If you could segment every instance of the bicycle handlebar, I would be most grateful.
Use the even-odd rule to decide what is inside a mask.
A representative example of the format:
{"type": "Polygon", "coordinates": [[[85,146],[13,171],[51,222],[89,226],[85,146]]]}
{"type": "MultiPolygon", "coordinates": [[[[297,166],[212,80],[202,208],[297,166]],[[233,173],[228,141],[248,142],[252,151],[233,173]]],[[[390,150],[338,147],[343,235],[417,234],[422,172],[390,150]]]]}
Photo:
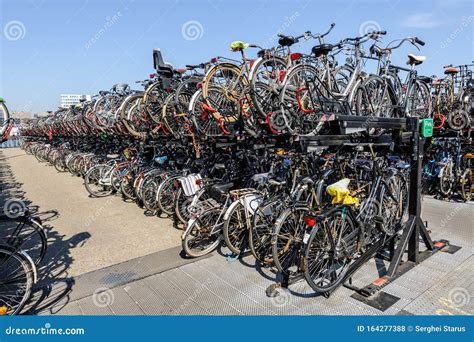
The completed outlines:
{"type": "Polygon", "coordinates": [[[422,46],[426,45],[424,44],[426,43],[417,37],[414,37],[414,42],[422,46]]]}
{"type": "Polygon", "coordinates": [[[317,39],[323,38],[324,37],[330,33],[333,29],[335,27],[335,23],[331,23],[330,27],[329,28],[325,33],[321,34],[317,34],[313,35],[310,33],[311,37],[317,39]]]}
{"type": "Polygon", "coordinates": [[[381,35],[386,35],[387,32],[384,30],[380,31],[373,31],[366,34],[365,35],[353,38],[347,38],[342,40],[337,44],[340,45],[345,44],[353,42],[355,43],[359,43],[364,42],[370,39],[376,39],[381,35]]]}

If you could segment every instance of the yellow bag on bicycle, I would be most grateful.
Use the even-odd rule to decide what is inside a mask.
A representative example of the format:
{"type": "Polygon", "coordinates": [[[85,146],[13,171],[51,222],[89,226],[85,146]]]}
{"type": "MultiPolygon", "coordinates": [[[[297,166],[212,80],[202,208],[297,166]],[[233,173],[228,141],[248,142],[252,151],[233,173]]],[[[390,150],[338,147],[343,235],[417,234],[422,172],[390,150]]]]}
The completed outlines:
{"type": "Polygon", "coordinates": [[[332,204],[347,204],[345,205],[359,204],[359,200],[357,198],[350,196],[350,192],[348,186],[351,180],[344,178],[339,181],[328,186],[326,190],[328,194],[332,197],[332,204]]]}

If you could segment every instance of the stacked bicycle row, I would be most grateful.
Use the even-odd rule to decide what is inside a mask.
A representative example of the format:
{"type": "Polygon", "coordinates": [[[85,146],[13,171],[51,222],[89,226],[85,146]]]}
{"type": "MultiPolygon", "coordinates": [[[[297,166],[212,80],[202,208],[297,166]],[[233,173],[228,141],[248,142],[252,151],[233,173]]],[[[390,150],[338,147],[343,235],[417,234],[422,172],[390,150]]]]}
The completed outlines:
{"type": "Polygon", "coordinates": [[[260,263],[285,274],[304,273],[307,283],[317,292],[330,292],[340,285],[351,265],[375,244],[397,237],[407,218],[409,156],[392,154],[389,148],[379,149],[377,144],[362,142],[390,135],[389,128],[367,129],[352,136],[357,143],[338,148],[320,148],[313,152],[303,151],[297,143],[302,136],[327,134],[331,127],[330,119],[334,114],[366,116],[369,123],[372,118],[449,118],[455,106],[466,120],[444,120],[442,125],[461,134],[470,133],[470,73],[467,65],[460,79],[453,70],[448,70],[456,96],[455,105],[445,106],[446,113],[433,112],[433,108],[444,101],[440,89],[431,91],[432,78],[418,76],[415,67],[424,61],[424,56],[408,55],[409,69],[391,65],[392,51],[407,42],[417,47],[425,44],[418,38],[412,37],[394,41],[384,48],[377,46],[385,31],[372,32],[356,38],[346,38],[333,45],[324,42],[334,25],[330,29],[321,35],[309,32],[297,37],[280,35],[279,46],[269,49],[259,49],[257,60],[248,59],[245,50],[259,46],[238,41],[231,43],[231,49],[241,54],[241,62],[217,56],[208,62],[177,69],[164,62],[160,50],[154,50],[155,73],[147,80],[139,82],[146,88],[143,92],[131,91],[129,86],[120,84],[77,107],[64,109],[20,127],[27,141],[23,147],[40,161],[54,165],[58,171],[82,176],[87,190],[92,196],[100,197],[119,194],[154,213],[167,215],[183,228],[182,247],[187,256],[196,257],[212,252],[222,243],[237,257],[249,250],[260,263]],[[318,41],[309,54],[291,52],[293,45],[313,39],[318,41]],[[366,67],[370,59],[378,65],[370,74],[366,67]],[[408,72],[407,80],[403,82],[398,74],[408,72]],[[365,52],[364,45],[369,42],[373,45],[365,52]]]}
{"type": "Polygon", "coordinates": [[[351,263],[375,243],[394,235],[402,229],[406,216],[408,196],[407,171],[409,164],[396,156],[374,150],[373,146],[361,144],[354,150],[337,150],[325,149],[311,154],[276,148],[252,148],[238,144],[215,147],[206,151],[205,158],[193,159],[187,148],[175,142],[171,144],[126,146],[120,155],[109,153],[117,150],[116,142],[104,143],[100,146],[80,144],[80,149],[90,148],[85,152],[74,151],[70,143],[55,143],[27,142],[24,147],[27,152],[32,153],[40,160],[54,164],[57,169],[83,175],[86,188],[92,196],[102,197],[117,192],[156,213],[169,215],[179,227],[183,227],[182,248],[189,257],[197,257],[210,253],[222,243],[237,257],[250,250],[260,263],[284,273],[293,273],[304,270],[309,285],[317,292],[328,292],[338,286],[351,263]]]}
{"type": "Polygon", "coordinates": [[[434,195],[444,199],[450,199],[468,201],[472,200],[474,192],[474,166],[473,162],[474,156],[474,151],[471,139],[461,139],[458,137],[445,137],[433,139],[428,147],[424,157],[424,163],[422,177],[422,191],[426,194],[434,195]]]}
{"type": "Polygon", "coordinates": [[[277,47],[265,48],[235,40],[230,49],[240,55],[240,61],[218,56],[206,62],[177,69],[164,61],[160,49],[155,49],[153,54],[155,71],[147,80],[137,82],[144,87],[144,91],[135,91],[125,84],[117,84],[109,91],[102,91],[91,100],[71,109],[60,109],[49,116],[35,120],[22,128],[23,134],[31,136],[84,136],[108,134],[142,138],[161,136],[204,138],[226,135],[245,134],[255,136],[271,134],[319,134],[326,115],[338,113],[376,117],[430,117],[436,119],[435,128],[470,133],[474,84],[472,77],[472,65],[445,66],[445,78],[419,76],[415,68],[424,61],[426,57],[408,54],[408,68],[392,64],[392,53],[406,43],[418,48],[426,43],[416,37],[393,40],[384,47],[380,43],[386,31],[374,31],[358,37],[343,39],[332,45],[325,42],[333,28],[333,23],[327,32],[315,35],[309,31],[295,37],[280,34],[277,47]],[[292,52],[295,44],[316,41],[309,53],[292,52]],[[257,59],[247,58],[248,48],[257,48],[257,59]]]}

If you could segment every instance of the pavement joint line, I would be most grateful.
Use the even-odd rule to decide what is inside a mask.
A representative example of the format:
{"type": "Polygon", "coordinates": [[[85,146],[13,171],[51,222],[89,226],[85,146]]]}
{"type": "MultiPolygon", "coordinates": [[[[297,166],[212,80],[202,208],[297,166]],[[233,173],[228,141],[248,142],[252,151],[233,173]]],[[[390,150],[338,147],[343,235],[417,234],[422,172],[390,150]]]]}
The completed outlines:
{"type": "Polygon", "coordinates": [[[126,279],[114,282],[107,288],[112,289],[156,275],[174,269],[179,268],[184,265],[194,263],[203,259],[209,258],[212,255],[207,255],[198,258],[190,259],[180,258],[179,253],[175,254],[174,252],[181,251],[181,247],[177,246],[140,257],[135,258],[112,265],[96,270],[84,273],[74,277],[72,277],[73,283],[70,300],[75,301],[92,296],[97,288],[105,286],[102,284],[98,284],[96,280],[91,285],[87,286],[87,290],[83,293],[75,296],[74,287],[88,281],[96,279],[102,279],[106,276],[120,271],[126,270],[128,266],[137,262],[142,263],[144,259],[151,259],[158,260],[163,254],[166,257],[178,255],[170,264],[170,262],[164,263],[155,261],[154,264],[155,268],[149,266],[150,271],[143,274],[139,274],[126,279]]]}

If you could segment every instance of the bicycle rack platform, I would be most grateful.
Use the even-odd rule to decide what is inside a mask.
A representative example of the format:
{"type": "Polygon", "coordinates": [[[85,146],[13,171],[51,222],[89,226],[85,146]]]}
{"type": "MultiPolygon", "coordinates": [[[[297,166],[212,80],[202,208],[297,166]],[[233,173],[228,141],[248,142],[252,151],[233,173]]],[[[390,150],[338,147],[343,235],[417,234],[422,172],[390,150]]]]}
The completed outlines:
{"type": "MultiPolygon", "coordinates": [[[[345,287],[355,291],[352,297],[383,311],[395,303],[399,298],[381,291],[384,287],[439,251],[444,249],[449,253],[454,253],[461,248],[450,244],[448,240],[432,241],[425,224],[421,218],[421,177],[424,141],[420,136],[419,118],[368,118],[333,114],[327,120],[334,134],[322,135],[308,135],[299,137],[303,151],[310,151],[312,147],[317,148],[323,146],[344,146],[349,147],[369,145],[374,148],[380,147],[386,149],[402,151],[411,155],[409,202],[408,209],[409,218],[402,230],[401,236],[397,234],[376,243],[372,246],[350,266],[341,283],[345,287]],[[352,277],[357,270],[369,260],[388,249],[390,263],[386,274],[376,279],[371,283],[361,288],[352,285],[352,277]],[[371,128],[383,128],[387,130],[383,137],[358,136],[354,140],[354,133],[362,133],[371,128]],[[427,249],[420,252],[420,237],[427,249]],[[401,261],[406,252],[408,261],[401,261]]],[[[291,277],[287,274],[277,274],[282,280],[268,287],[266,291],[268,297],[278,296],[277,288],[284,288],[304,278],[301,272],[291,277]]],[[[327,298],[337,288],[322,294],[327,298]]]]}

